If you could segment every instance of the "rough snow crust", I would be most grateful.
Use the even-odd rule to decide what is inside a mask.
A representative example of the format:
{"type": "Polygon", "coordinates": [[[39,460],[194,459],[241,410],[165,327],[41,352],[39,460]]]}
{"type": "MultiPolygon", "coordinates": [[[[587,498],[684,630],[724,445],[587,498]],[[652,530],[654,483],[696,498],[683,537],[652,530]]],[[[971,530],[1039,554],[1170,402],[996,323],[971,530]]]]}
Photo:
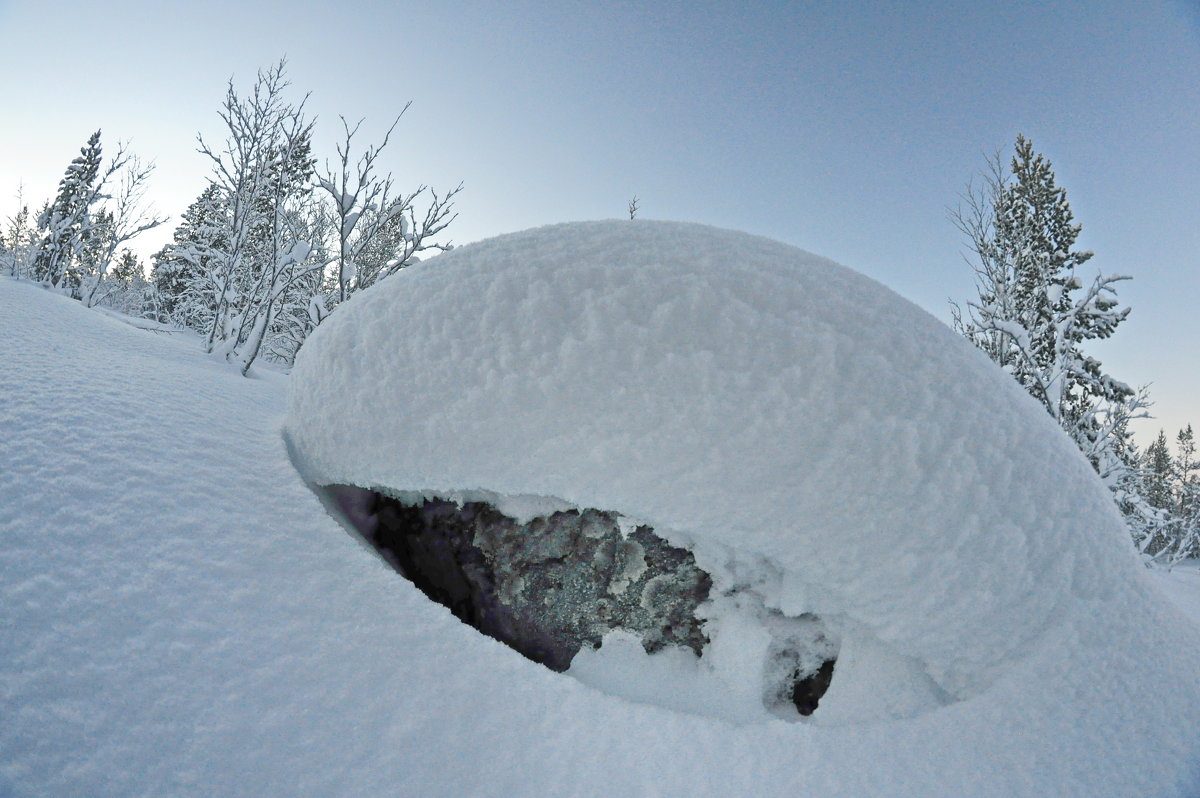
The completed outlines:
{"type": "Polygon", "coordinates": [[[701,565],[727,572],[731,559],[757,583],[770,608],[840,619],[876,651],[888,650],[929,677],[946,700],[981,693],[1083,601],[1103,598],[1136,575],[1126,534],[1102,484],[1045,413],[982,356],[940,323],[886,288],[837,264],[762,238],[693,225],[642,221],[569,224],[524,232],[469,246],[401,274],[342,309],[310,338],[293,372],[286,429],[306,476],[314,482],[445,493],[467,490],[543,496],[642,518],[675,542],[694,546],[701,565]]]}
{"type": "MultiPolygon", "coordinates": [[[[462,624],[345,534],[297,477],[277,436],[284,384],[268,373],[250,381],[201,354],[198,340],[138,330],[31,285],[0,279],[0,796],[38,796],[609,796],[613,795],[714,796],[1195,796],[1200,794],[1200,651],[1196,628],[1131,568],[1103,594],[1062,600],[1057,621],[983,692],[911,719],[828,726],[778,721],[737,725],[622,700],[545,669],[462,624]]],[[[966,590],[997,580],[985,560],[966,552],[964,562],[945,564],[966,590]]],[[[865,628],[843,638],[840,658],[874,659],[880,639],[865,628]]],[[[883,668],[833,682],[826,700],[836,691],[873,693],[888,674],[883,668]]],[[[1200,580],[1173,585],[1175,598],[1198,616],[1200,580]]],[[[795,583],[784,592],[797,606],[819,598],[795,583]]],[[[1074,562],[1059,546],[1054,559],[1074,562]]]]}

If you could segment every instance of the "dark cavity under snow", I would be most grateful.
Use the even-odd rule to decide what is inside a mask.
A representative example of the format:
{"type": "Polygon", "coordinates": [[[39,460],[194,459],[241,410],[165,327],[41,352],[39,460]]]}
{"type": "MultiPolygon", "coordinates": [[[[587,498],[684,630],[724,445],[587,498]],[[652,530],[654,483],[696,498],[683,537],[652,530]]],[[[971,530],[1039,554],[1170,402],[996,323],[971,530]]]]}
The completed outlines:
{"type": "MultiPolygon", "coordinates": [[[[407,500],[354,486],[332,485],[321,489],[353,529],[402,575],[465,623],[555,671],[564,672],[583,645],[599,650],[604,635],[615,629],[638,635],[647,654],[672,646],[684,647],[700,658],[708,641],[696,609],[709,598],[713,579],[697,566],[692,552],[671,545],[644,524],[624,536],[615,513],[593,509],[559,511],[521,523],[485,501],[454,502],[438,498],[407,500]]],[[[835,659],[802,666],[798,653],[793,664],[785,667],[785,680],[771,691],[805,716],[812,713],[831,682],[835,659]]]]}

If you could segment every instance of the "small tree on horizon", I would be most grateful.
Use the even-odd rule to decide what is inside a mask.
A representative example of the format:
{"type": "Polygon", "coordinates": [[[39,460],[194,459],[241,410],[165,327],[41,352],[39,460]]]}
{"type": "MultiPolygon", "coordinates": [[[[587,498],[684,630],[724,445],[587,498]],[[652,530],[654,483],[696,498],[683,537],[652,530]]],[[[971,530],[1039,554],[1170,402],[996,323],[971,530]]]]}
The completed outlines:
{"type": "Polygon", "coordinates": [[[0,233],[0,265],[11,277],[24,278],[31,276],[33,263],[38,251],[38,233],[34,223],[37,217],[32,216],[25,200],[23,186],[18,189],[16,197],[18,212],[8,218],[6,230],[0,233]]]}

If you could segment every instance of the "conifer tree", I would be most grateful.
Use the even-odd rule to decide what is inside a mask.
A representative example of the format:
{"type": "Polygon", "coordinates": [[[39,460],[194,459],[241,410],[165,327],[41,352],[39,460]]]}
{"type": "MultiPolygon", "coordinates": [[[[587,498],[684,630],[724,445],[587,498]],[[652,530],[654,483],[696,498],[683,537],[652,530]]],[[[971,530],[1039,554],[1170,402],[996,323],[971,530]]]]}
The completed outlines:
{"type": "Polygon", "coordinates": [[[112,269],[111,276],[114,282],[123,288],[129,288],[139,281],[144,279],[144,269],[141,262],[131,250],[124,249],[112,269]]]}
{"type": "Polygon", "coordinates": [[[1178,482],[1178,494],[1175,511],[1179,519],[1178,557],[1200,557],[1200,461],[1197,461],[1195,436],[1191,424],[1177,434],[1176,442],[1179,454],[1175,463],[1178,482]]]}
{"type": "Polygon", "coordinates": [[[33,262],[38,250],[38,236],[28,205],[24,203],[23,193],[19,191],[17,196],[18,212],[7,220],[7,229],[0,237],[0,268],[12,277],[25,278],[31,275],[33,262]]]}
{"type": "Polygon", "coordinates": [[[209,278],[212,273],[212,259],[227,245],[227,207],[223,193],[216,184],[210,183],[184,212],[171,242],[153,256],[151,277],[160,321],[170,321],[203,333],[207,330],[216,309],[215,287],[209,278]]]}
{"type": "Polygon", "coordinates": [[[1017,137],[1014,155],[1006,168],[998,154],[991,160],[981,188],[968,187],[965,206],[951,214],[973,255],[978,299],[967,303],[967,313],[953,307],[954,327],[1015,378],[1064,429],[1104,479],[1140,541],[1154,514],[1138,494],[1138,461],[1127,426],[1130,420],[1146,416],[1147,397],[1105,373],[1099,360],[1084,351],[1086,342],[1110,337],[1131,310],[1118,307],[1115,285],[1129,277],[1097,275],[1087,284],[1077,270],[1092,258],[1092,253],[1075,247],[1082,228],[1075,220],[1063,188],[1057,185],[1051,163],[1023,136],[1017,137]]]}
{"type": "Polygon", "coordinates": [[[34,278],[48,283],[55,287],[68,287],[77,295],[81,279],[78,259],[88,244],[93,232],[92,206],[98,198],[102,149],[99,129],[91,137],[68,167],[59,187],[56,197],[39,219],[38,228],[43,237],[33,265],[34,278]]]}
{"type": "Polygon", "coordinates": [[[1142,484],[1145,501],[1155,510],[1155,522],[1142,550],[1155,560],[1170,566],[1188,557],[1200,557],[1200,465],[1197,461],[1195,438],[1191,425],[1179,431],[1175,439],[1178,455],[1172,456],[1165,433],[1161,431],[1142,456],[1142,484]]]}
{"type": "Polygon", "coordinates": [[[1143,494],[1147,502],[1154,508],[1165,511],[1173,509],[1174,501],[1174,489],[1175,465],[1169,449],[1165,433],[1161,429],[1157,437],[1146,450],[1143,456],[1143,494]]]}

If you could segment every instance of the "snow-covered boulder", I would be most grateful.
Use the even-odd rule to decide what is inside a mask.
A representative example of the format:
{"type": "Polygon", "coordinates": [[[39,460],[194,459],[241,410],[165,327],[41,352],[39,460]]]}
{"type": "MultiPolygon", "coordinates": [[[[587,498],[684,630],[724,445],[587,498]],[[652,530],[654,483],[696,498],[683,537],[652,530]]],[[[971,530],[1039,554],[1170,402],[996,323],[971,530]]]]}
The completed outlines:
{"type": "Polygon", "coordinates": [[[304,345],[292,374],[285,430],[295,464],[313,486],[345,485],[400,495],[471,501],[487,496],[519,517],[528,506],[595,508],[649,525],[673,545],[689,549],[714,582],[710,599],[700,610],[710,643],[699,664],[644,657],[616,633],[596,652],[584,649],[571,671],[601,689],[707,713],[706,704],[687,695],[725,693],[710,714],[749,719],[785,648],[794,655],[803,620],[816,618],[837,642],[840,661],[815,722],[844,723],[914,715],[981,694],[1043,644],[1049,631],[1139,577],[1122,519],[1091,468],[1041,409],[989,361],[937,320],[881,285],[835,263],[770,240],[699,225],[640,221],[566,224],[522,232],[463,247],[398,274],[339,309],[304,345]]]}

